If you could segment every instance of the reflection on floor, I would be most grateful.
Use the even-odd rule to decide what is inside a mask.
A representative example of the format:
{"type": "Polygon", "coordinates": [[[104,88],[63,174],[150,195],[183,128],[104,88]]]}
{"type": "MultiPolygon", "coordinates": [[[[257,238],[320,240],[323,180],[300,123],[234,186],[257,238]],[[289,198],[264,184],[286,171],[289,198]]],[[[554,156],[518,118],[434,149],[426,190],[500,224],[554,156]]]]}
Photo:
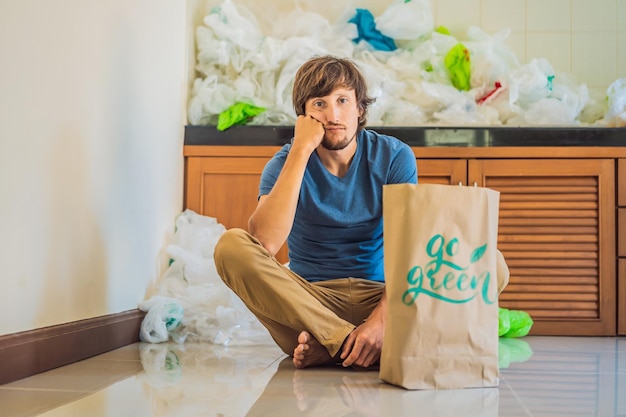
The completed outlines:
{"type": "Polygon", "coordinates": [[[218,346],[207,344],[135,344],[71,365],[8,384],[0,386],[0,416],[38,416],[53,417],[96,416],[104,417],[271,416],[478,416],[626,416],[626,338],[534,337],[500,340],[501,379],[499,388],[431,391],[409,391],[381,382],[376,371],[360,372],[338,368],[295,369],[288,358],[274,346],[218,346]]]}

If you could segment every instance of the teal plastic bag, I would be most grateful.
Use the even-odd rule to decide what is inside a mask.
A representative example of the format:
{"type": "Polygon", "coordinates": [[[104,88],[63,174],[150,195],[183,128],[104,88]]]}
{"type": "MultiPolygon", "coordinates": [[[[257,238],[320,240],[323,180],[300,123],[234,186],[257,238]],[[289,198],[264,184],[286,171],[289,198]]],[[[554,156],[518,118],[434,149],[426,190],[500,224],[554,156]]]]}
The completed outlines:
{"type": "Polygon", "coordinates": [[[356,8],[356,14],[348,22],[357,25],[358,37],[352,40],[357,43],[363,40],[367,41],[373,47],[378,50],[385,51],[393,51],[397,49],[395,42],[392,38],[384,35],[378,30],[376,28],[375,20],[371,12],[366,9],[356,8]]]}
{"type": "Polygon", "coordinates": [[[237,102],[219,114],[217,128],[218,131],[223,131],[234,125],[239,125],[247,123],[250,119],[266,110],[265,108],[255,106],[247,103],[237,102]]]}
{"type": "Polygon", "coordinates": [[[530,315],[526,312],[518,310],[511,310],[504,308],[499,308],[499,336],[507,338],[517,338],[525,336],[528,334],[534,323],[530,315]]]}
{"type": "Polygon", "coordinates": [[[459,90],[466,91],[470,91],[470,74],[471,70],[469,50],[461,43],[457,43],[448,53],[444,58],[444,62],[449,73],[451,82],[452,82],[453,86],[459,90]]]}

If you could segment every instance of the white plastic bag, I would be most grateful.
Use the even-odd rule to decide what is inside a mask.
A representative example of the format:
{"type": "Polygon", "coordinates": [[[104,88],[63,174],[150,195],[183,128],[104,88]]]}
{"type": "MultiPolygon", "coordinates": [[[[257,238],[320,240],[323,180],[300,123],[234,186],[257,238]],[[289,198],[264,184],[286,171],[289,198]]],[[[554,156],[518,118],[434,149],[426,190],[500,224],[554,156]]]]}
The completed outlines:
{"type": "Polygon", "coordinates": [[[396,0],[385,10],[383,14],[375,19],[376,28],[383,34],[394,39],[407,40],[418,39],[430,34],[433,30],[434,26],[434,19],[429,0],[396,0]]]}
{"type": "Polygon", "coordinates": [[[626,126],[626,78],[620,78],[611,84],[607,90],[608,104],[608,110],[605,118],[609,125],[617,127],[622,127],[626,126]]]}
{"type": "Polygon", "coordinates": [[[140,339],[145,342],[156,343],[165,342],[169,340],[170,332],[173,332],[181,323],[183,316],[183,308],[177,300],[166,297],[157,296],[139,304],[139,309],[147,313],[142,321],[140,329],[140,339]]]}
{"type": "Polygon", "coordinates": [[[200,125],[209,124],[217,121],[217,115],[228,108],[237,101],[237,91],[226,83],[221,82],[216,74],[212,74],[203,79],[197,78],[194,82],[192,90],[192,97],[189,104],[188,111],[188,117],[191,124],[196,125],[200,125]]]}
{"type": "Polygon", "coordinates": [[[529,63],[511,71],[509,75],[509,97],[511,102],[519,106],[523,109],[529,108],[531,104],[535,103],[542,99],[546,98],[551,94],[552,88],[552,81],[555,76],[554,70],[549,62],[545,59],[532,59],[529,63]]]}
{"type": "Polygon", "coordinates": [[[488,34],[476,26],[472,26],[467,30],[468,41],[464,41],[464,44],[470,52],[471,56],[471,83],[472,88],[491,86],[497,81],[506,80],[506,75],[520,66],[519,61],[513,52],[506,46],[505,42],[510,34],[510,29],[505,29],[498,32],[493,35],[488,34]]]}
{"type": "Polygon", "coordinates": [[[171,261],[170,265],[163,274],[156,288],[157,294],[140,304],[139,308],[147,312],[141,326],[141,340],[152,343],[159,343],[171,340],[177,343],[188,341],[204,341],[221,345],[256,344],[268,344],[273,343],[267,331],[234,293],[225,285],[217,273],[213,257],[215,245],[226,229],[213,218],[200,215],[190,210],[185,210],[176,220],[176,234],[167,248],[171,261]]]}

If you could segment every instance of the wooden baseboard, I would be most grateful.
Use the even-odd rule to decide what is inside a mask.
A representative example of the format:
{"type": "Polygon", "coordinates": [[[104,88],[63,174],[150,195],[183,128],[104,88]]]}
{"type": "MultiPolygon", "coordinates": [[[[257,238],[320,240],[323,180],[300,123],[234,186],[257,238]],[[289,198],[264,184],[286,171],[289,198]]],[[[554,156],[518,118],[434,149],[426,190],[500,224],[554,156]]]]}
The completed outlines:
{"type": "Polygon", "coordinates": [[[140,326],[145,314],[142,310],[135,309],[124,312],[17,333],[0,336],[0,355],[3,359],[0,365],[0,384],[4,384],[85,359],[139,341],[140,326]]]}

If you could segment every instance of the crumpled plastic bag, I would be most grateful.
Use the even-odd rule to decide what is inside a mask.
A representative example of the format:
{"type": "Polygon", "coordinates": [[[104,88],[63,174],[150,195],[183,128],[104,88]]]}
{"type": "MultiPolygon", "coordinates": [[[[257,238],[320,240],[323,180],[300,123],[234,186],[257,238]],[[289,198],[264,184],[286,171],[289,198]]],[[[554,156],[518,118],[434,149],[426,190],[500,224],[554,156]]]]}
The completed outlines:
{"type": "Polygon", "coordinates": [[[421,38],[427,36],[433,31],[434,25],[434,18],[429,0],[395,0],[379,17],[375,18],[375,23],[376,29],[385,35],[396,40],[412,40],[421,38]]]}
{"type": "Polygon", "coordinates": [[[608,105],[608,109],[605,118],[609,125],[616,127],[626,127],[626,78],[620,78],[611,84],[607,89],[608,105]]]}
{"type": "Polygon", "coordinates": [[[511,102],[523,109],[527,109],[533,104],[542,99],[549,97],[552,91],[555,74],[551,64],[545,59],[532,59],[529,63],[518,68],[512,70],[509,76],[509,83],[510,98],[511,102]]]}
{"type": "Polygon", "coordinates": [[[450,76],[450,80],[453,86],[459,90],[465,91],[469,91],[471,86],[470,82],[471,70],[470,52],[462,43],[457,43],[448,53],[445,58],[445,64],[448,69],[450,76]]]}
{"type": "Polygon", "coordinates": [[[366,9],[357,8],[356,13],[348,22],[353,23],[358,27],[358,36],[352,40],[357,44],[361,41],[365,41],[371,45],[374,49],[384,51],[393,51],[397,49],[397,47],[393,39],[382,34],[376,27],[375,20],[371,12],[366,9]]]}
{"type": "Polygon", "coordinates": [[[220,113],[216,130],[223,131],[234,125],[242,125],[247,123],[252,118],[265,111],[265,108],[255,106],[251,104],[241,102],[237,102],[224,111],[220,113]]]}
{"type": "Polygon", "coordinates": [[[164,272],[156,286],[156,294],[140,304],[141,310],[148,311],[142,322],[142,340],[153,343],[165,342],[170,339],[177,343],[204,341],[218,345],[269,344],[273,343],[268,332],[233,292],[223,282],[217,273],[213,257],[215,245],[226,229],[213,218],[197,214],[191,210],[186,210],[176,218],[176,231],[171,243],[167,247],[167,252],[171,259],[170,265],[164,272]],[[171,318],[177,319],[182,312],[179,324],[167,326],[171,318]]]}
{"type": "Polygon", "coordinates": [[[531,317],[527,312],[519,310],[512,310],[500,307],[499,310],[499,336],[507,338],[517,338],[525,336],[528,334],[534,323],[531,317]]]}
{"type": "Polygon", "coordinates": [[[195,78],[192,89],[192,96],[188,108],[188,118],[191,124],[196,125],[201,125],[216,124],[218,115],[227,108],[234,103],[237,95],[236,91],[227,83],[221,82],[219,78],[215,73],[204,78],[195,78]]]}
{"type": "Polygon", "coordinates": [[[492,35],[488,34],[476,26],[470,26],[467,31],[467,39],[464,44],[470,52],[471,57],[470,84],[472,88],[478,88],[482,86],[492,86],[497,82],[506,84],[507,76],[512,70],[520,67],[519,60],[511,50],[507,47],[505,42],[510,37],[510,29],[504,29],[492,35]]]}
{"type": "Polygon", "coordinates": [[[182,306],[174,299],[166,297],[158,296],[150,299],[139,304],[139,309],[147,313],[142,321],[140,329],[140,337],[141,341],[152,343],[159,343],[168,341],[170,337],[170,333],[174,331],[180,324],[184,314],[182,306]]]}

